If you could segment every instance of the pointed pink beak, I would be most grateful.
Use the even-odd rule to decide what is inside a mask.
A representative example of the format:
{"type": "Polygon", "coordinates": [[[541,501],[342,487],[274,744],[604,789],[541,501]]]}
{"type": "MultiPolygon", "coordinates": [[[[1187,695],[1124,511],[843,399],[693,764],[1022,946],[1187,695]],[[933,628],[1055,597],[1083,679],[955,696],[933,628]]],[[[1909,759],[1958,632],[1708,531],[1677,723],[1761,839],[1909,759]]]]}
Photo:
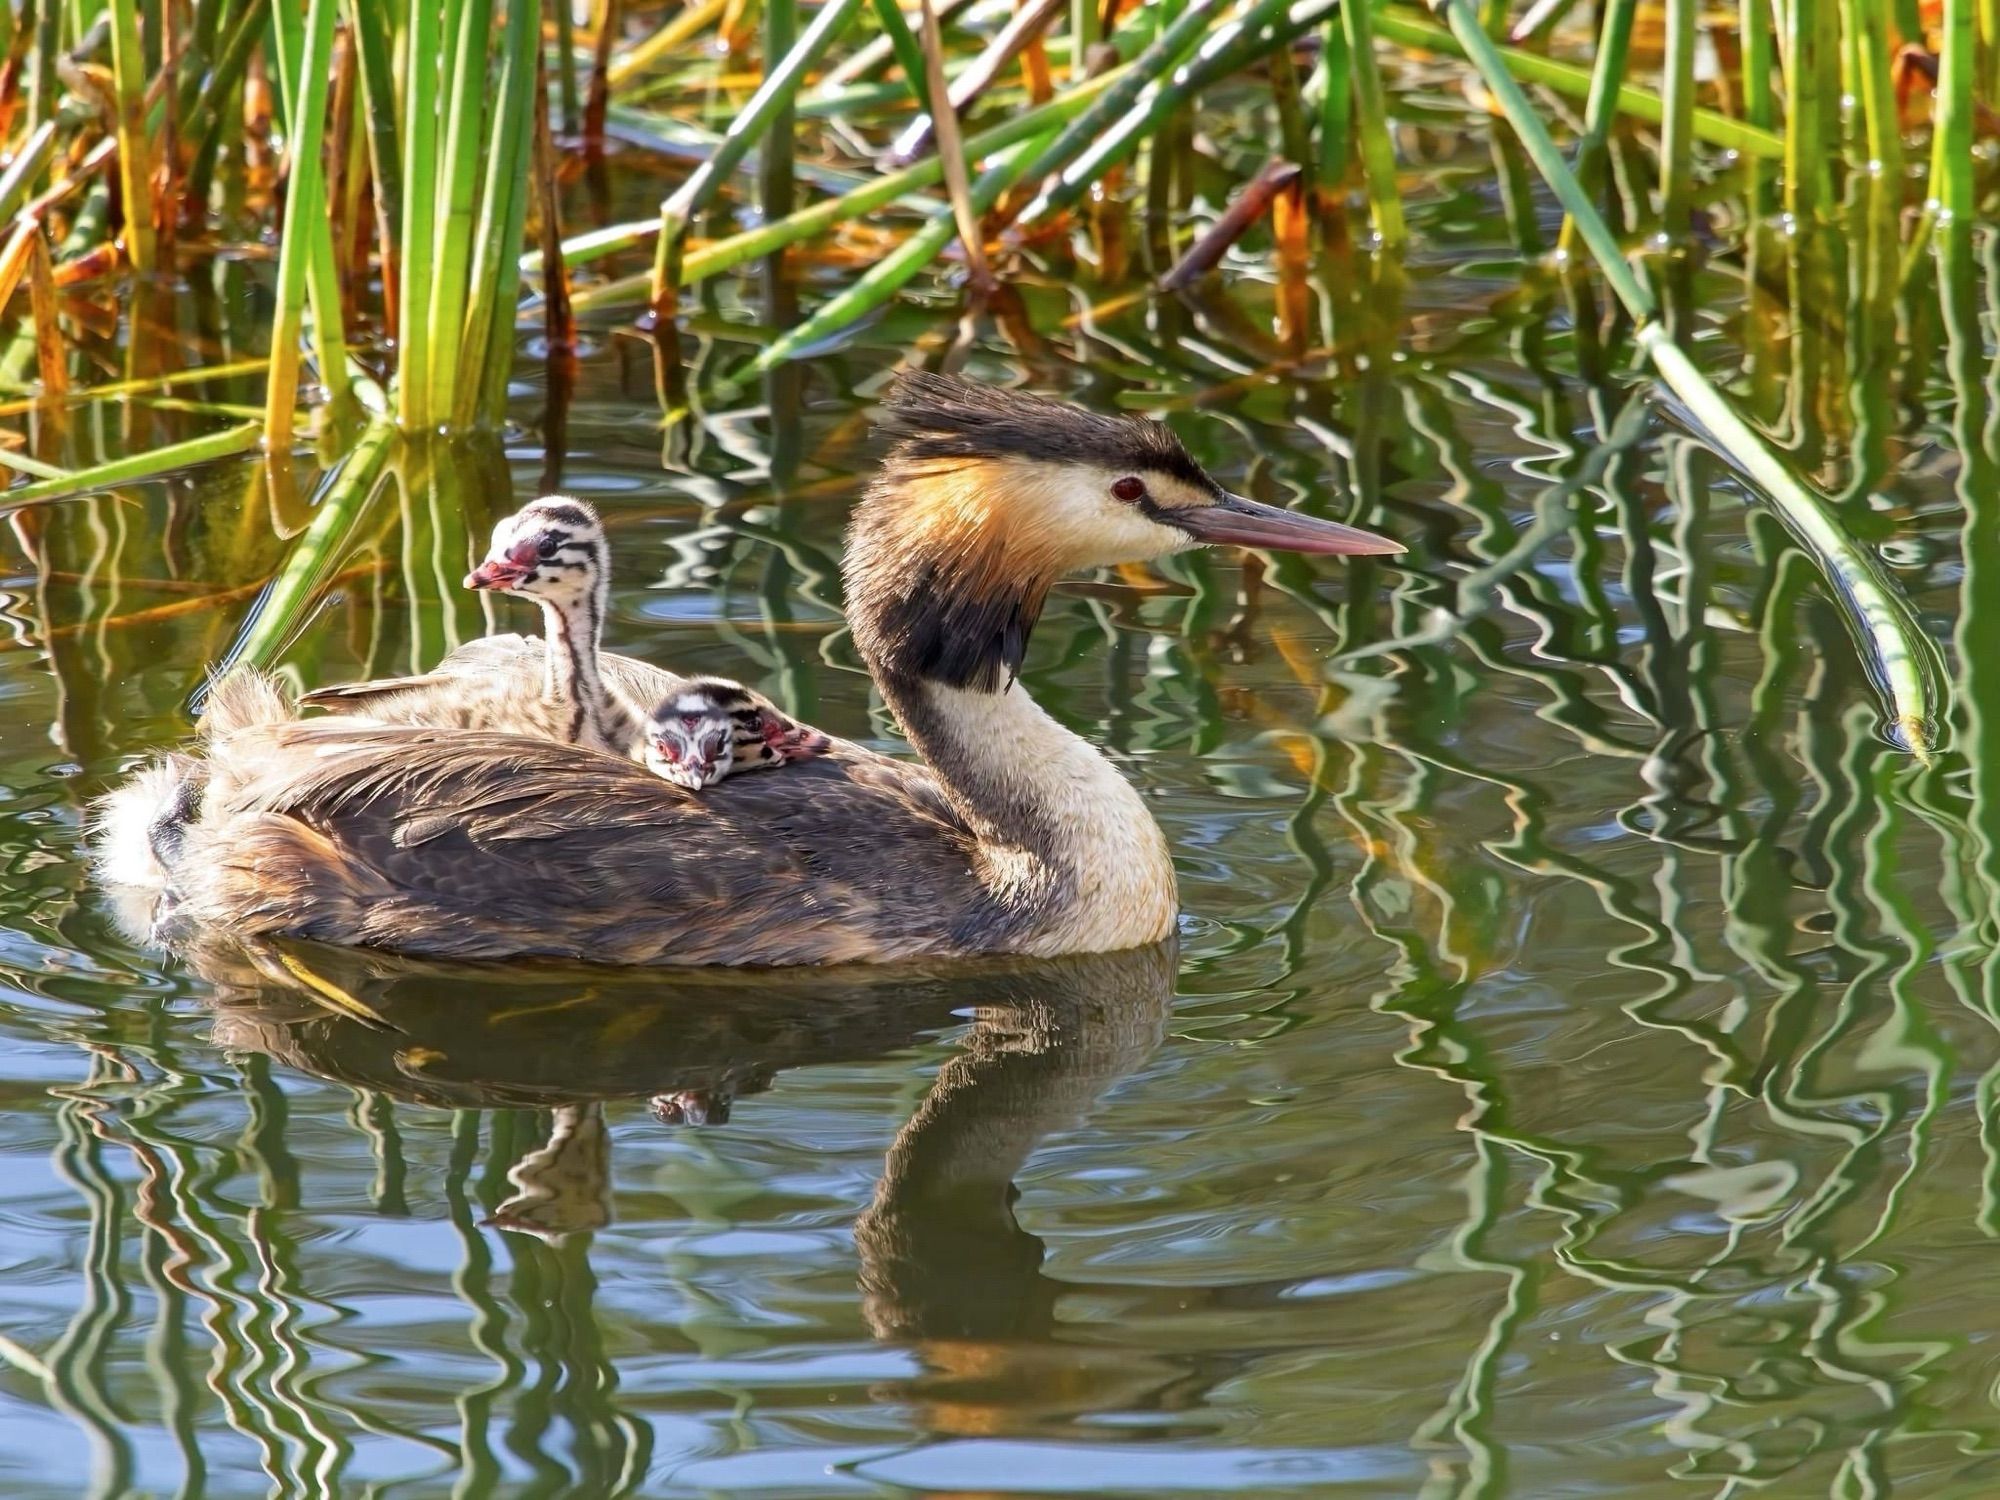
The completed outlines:
{"type": "Polygon", "coordinates": [[[467,574],[463,582],[464,587],[475,590],[507,590],[518,584],[526,575],[526,571],[508,562],[489,558],[467,574]]]}
{"type": "Polygon", "coordinates": [[[1318,555],[1387,555],[1405,552],[1402,544],[1368,531],[1258,502],[1241,496],[1226,493],[1213,505],[1159,510],[1155,518],[1180,528],[1204,544],[1230,544],[1253,548],[1318,555]]]}

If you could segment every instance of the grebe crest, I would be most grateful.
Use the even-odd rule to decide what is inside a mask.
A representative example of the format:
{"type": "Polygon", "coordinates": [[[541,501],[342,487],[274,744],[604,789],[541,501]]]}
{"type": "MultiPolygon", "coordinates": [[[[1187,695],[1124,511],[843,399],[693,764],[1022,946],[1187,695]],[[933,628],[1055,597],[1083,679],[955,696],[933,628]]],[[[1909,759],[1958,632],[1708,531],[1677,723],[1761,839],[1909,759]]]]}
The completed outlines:
{"type": "Polygon", "coordinates": [[[832,742],[825,734],[797,723],[741,684],[721,678],[695,678],[665,697],[650,714],[644,732],[644,758],[650,770],[670,782],[695,791],[713,785],[732,774],[779,767],[826,752],[832,742]]]}

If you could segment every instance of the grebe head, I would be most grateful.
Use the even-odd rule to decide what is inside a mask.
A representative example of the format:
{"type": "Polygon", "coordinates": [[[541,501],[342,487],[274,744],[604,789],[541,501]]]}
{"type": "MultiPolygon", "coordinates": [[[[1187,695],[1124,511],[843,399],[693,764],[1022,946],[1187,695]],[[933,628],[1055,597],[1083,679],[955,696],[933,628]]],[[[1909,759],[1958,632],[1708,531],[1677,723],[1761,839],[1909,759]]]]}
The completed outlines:
{"type": "Polygon", "coordinates": [[[644,751],[646,765],[664,780],[697,791],[743,771],[778,767],[826,752],[832,742],[824,733],[796,723],[740,684],[717,678],[694,679],[666,697],[650,714],[645,728],[644,751]]]}
{"type": "Polygon", "coordinates": [[[1134,416],[1097,414],[1041,397],[914,371],[901,376],[887,399],[883,428],[895,440],[878,480],[857,510],[845,560],[857,641],[883,670],[963,687],[998,689],[1011,680],[1048,587],[1063,574],[1092,567],[1146,561],[1194,547],[1225,544],[1316,554],[1392,554],[1405,549],[1373,533],[1233,495],[1201,468],[1169,427],[1134,416]]]}
{"type": "Polygon", "coordinates": [[[541,599],[560,606],[590,600],[605,584],[608,553],[604,530],[595,511],[582,501],[552,495],[534,501],[497,523],[486,558],[463,581],[467,588],[505,592],[541,599]]]}

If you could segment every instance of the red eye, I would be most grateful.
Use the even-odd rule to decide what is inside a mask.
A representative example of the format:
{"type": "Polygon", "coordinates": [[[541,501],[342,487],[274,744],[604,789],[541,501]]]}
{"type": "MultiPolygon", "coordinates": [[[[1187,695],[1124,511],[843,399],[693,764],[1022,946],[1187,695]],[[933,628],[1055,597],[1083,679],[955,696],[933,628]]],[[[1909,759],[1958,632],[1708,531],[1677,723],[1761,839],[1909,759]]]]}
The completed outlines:
{"type": "Polygon", "coordinates": [[[1146,497],[1147,491],[1144,481],[1136,476],[1128,475],[1116,480],[1110,488],[1115,498],[1128,503],[1136,502],[1146,497]]]}

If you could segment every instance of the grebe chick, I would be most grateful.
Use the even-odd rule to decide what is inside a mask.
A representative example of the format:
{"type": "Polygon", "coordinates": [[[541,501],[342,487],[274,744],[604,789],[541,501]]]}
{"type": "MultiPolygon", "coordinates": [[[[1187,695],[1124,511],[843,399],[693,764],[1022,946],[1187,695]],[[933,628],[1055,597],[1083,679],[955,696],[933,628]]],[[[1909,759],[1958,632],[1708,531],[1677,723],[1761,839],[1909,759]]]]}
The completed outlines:
{"type": "Polygon", "coordinates": [[[826,734],[788,718],[767,700],[738,683],[715,677],[693,678],[660,701],[645,725],[642,757],[649,769],[669,782],[697,791],[738,772],[778,767],[825,753],[833,743],[826,734]]]}
{"type": "Polygon", "coordinates": [[[789,719],[768,700],[736,682],[716,677],[678,678],[642,730],[637,705],[601,674],[600,636],[608,605],[609,550],[602,524],[591,506],[562,496],[539,498],[496,525],[488,554],[465,579],[465,586],[533,599],[543,608],[546,622],[539,674],[518,636],[490,637],[459,647],[428,674],[338,686],[306,693],[300,702],[382,723],[527,734],[642,760],[662,778],[693,791],[709,786],[737,771],[784,765],[825,751],[829,737],[789,719]],[[705,747],[716,732],[723,736],[720,750],[705,747]]]}
{"type": "Polygon", "coordinates": [[[638,748],[639,716],[633,705],[603,682],[599,669],[599,643],[609,595],[609,549],[601,522],[590,505],[565,497],[548,495],[497,522],[486,558],[464,579],[465,587],[533,599],[543,610],[545,627],[540,674],[507,669],[516,663],[512,638],[473,641],[449,654],[430,673],[322,688],[303,694],[301,704],[359,716],[376,723],[526,734],[628,757],[638,748]]]}

